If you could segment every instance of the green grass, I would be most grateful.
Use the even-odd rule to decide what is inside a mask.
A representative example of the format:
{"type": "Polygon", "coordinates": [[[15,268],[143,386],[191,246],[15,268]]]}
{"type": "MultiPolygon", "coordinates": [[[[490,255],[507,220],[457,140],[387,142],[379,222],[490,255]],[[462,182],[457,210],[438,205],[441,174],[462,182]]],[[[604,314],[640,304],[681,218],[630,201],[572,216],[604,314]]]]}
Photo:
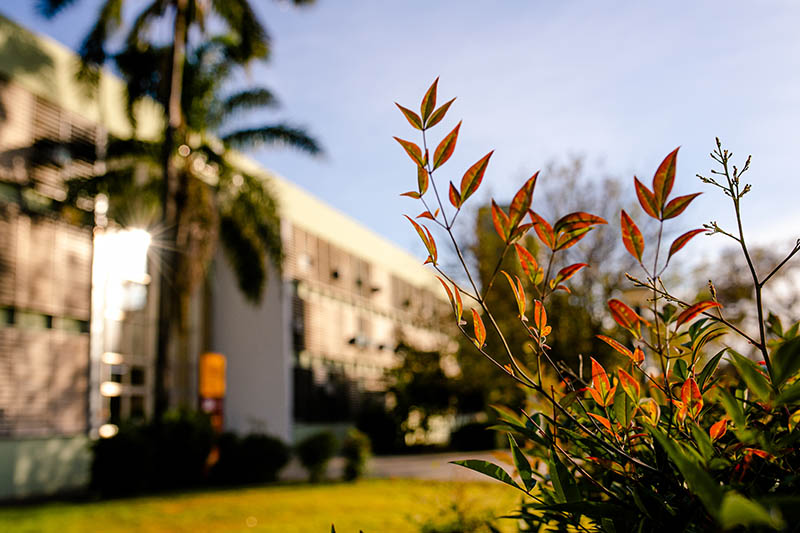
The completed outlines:
{"type": "MultiPolygon", "coordinates": [[[[0,508],[0,531],[41,533],[128,532],[186,533],[219,532],[329,533],[331,522],[336,524],[337,533],[417,532],[422,523],[434,517],[444,517],[454,503],[471,512],[491,512],[499,516],[512,510],[520,499],[514,490],[495,483],[450,483],[413,480],[366,480],[350,484],[340,483],[312,486],[298,484],[224,490],[214,490],[86,503],[49,503],[40,505],[0,508]]],[[[513,523],[503,519],[499,524],[506,530],[513,530],[513,523]]]]}

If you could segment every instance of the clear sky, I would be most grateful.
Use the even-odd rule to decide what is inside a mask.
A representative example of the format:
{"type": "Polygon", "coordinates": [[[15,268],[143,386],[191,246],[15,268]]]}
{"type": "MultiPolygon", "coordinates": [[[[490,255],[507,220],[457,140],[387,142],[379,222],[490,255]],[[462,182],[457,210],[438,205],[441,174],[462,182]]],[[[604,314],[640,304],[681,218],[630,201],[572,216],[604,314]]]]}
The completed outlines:
{"type": "MultiPolygon", "coordinates": [[[[440,75],[440,98],[459,97],[437,135],[442,135],[461,117],[464,121],[456,153],[441,174],[457,182],[468,166],[491,149],[496,150],[483,185],[500,199],[507,196],[530,174],[550,161],[582,153],[598,172],[620,175],[631,187],[634,173],[648,183],[661,158],[679,144],[677,192],[706,191],[681,220],[688,230],[712,219],[731,226],[730,208],[723,197],[697,181],[695,173],[707,173],[712,163],[708,155],[717,136],[743,159],[751,152],[753,192],[745,198],[745,222],[753,240],[768,242],[800,237],[797,154],[800,135],[800,3],[792,1],[679,1],[663,2],[531,1],[527,2],[320,0],[312,8],[294,9],[281,2],[253,1],[274,39],[272,62],[252,67],[247,82],[268,85],[282,98],[284,109],[269,118],[286,119],[306,126],[323,143],[328,156],[317,160],[287,151],[267,150],[251,154],[265,165],[403,247],[423,257],[422,246],[400,213],[418,214],[418,204],[397,194],[415,187],[415,169],[391,136],[415,139],[413,131],[393,105],[394,100],[413,108],[433,79],[440,75]]],[[[77,0],[74,6],[50,22],[37,17],[31,0],[5,0],[0,11],[28,27],[77,48],[98,10],[99,0],[77,0]]],[[[683,252],[697,254],[714,246],[695,242],[683,252]]],[[[126,0],[131,13],[145,2],[126,0]]],[[[720,241],[720,236],[696,238],[720,241]]]]}

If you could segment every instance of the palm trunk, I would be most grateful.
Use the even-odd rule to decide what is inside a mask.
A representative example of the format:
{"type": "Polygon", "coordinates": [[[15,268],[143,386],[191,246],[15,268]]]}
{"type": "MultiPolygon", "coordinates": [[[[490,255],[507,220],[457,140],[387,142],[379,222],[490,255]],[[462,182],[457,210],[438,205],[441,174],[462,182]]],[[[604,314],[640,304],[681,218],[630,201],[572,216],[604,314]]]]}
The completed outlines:
{"type": "Polygon", "coordinates": [[[174,277],[178,270],[180,260],[176,249],[178,224],[185,199],[185,184],[173,161],[173,155],[177,133],[182,127],[181,101],[186,47],[188,37],[187,26],[187,0],[173,0],[175,9],[174,34],[170,86],[167,107],[167,117],[162,156],[163,179],[162,202],[162,221],[166,245],[163,249],[163,261],[160,274],[158,333],[155,375],[155,400],[154,417],[158,420],[168,407],[170,403],[168,387],[170,354],[173,343],[174,321],[177,314],[183,314],[177,303],[178,298],[176,281],[174,277]]]}

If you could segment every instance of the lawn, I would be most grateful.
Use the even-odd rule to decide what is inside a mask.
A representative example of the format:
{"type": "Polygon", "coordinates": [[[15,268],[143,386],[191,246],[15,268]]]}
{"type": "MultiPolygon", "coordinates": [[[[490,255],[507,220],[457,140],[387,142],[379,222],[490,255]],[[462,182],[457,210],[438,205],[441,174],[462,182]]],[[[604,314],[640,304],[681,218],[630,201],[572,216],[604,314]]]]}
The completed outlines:
{"type": "MultiPolygon", "coordinates": [[[[338,533],[358,532],[361,528],[365,533],[396,532],[416,532],[426,520],[451,514],[453,505],[471,513],[490,512],[500,515],[510,512],[519,501],[518,493],[512,489],[496,483],[455,482],[451,483],[414,480],[366,480],[351,484],[336,483],[313,486],[298,484],[224,490],[214,490],[86,503],[49,503],[40,505],[0,508],[0,530],[17,533],[154,532],[164,533],[239,532],[328,533],[334,521],[338,533]]],[[[503,531],[514,531],[514,524],[507,520],[500,520],[503,531]]]]}

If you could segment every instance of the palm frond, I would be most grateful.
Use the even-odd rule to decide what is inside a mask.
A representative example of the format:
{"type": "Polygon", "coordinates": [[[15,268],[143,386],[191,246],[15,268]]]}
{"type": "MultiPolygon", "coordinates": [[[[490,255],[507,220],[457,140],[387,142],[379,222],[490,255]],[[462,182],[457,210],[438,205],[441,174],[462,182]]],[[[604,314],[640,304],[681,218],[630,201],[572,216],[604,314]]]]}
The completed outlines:
{"type": "Polygon", "coordinates": [[[133,22],[126,38],[126,42],[129,47],[147,45],[147,39],[150,28],[153,22],[164,15],[167,9],[172,3],[170,0],[155,0],[137,15],[133,22]]]}
{"type": "Polygon", "coordinates": [[[106,0],[100,10],[97,20],[80,47],[79,54],[81,61],[81,66],[78,74],[78,78],[95,86],[98,81],[100,69],[105,62],[107,57],[105,49],[105,44],[113,33],[119,28],[122,22],[122,0],[106,0]]]}
{"type": "Polygon", "coordinates": [[[75,2],[75,0],[39,0],[36,5],[36,10],[43,16],[47,18],[51,18],[75,2]]]}
{"type": "Polygon", "coordinates": [[[280,272],[283,259],[283,252],[280,234],[280,218],[277,203],[264,181],[254,176],[238,174],[232,168],[228,168],[229,172],[225,172],[220,181],[221,194],[220,211],[220,236],[226,256],[234,271],[240,288],[248,299],[255,303],[259,301],[268,278],[267,260],[280,272]]]}
{"type": "Polygon", "coordinates": [[[245,63],[254,58],[264,59],[268,57],[270,49],[270,37],[265,27],[261,24],[251,6],[249,0],[212,0],[212,5],[215,12],[224,20],[228,27],[238,35],[238,40],[234,49],[239,63],[245,63]]]}
{"type": "Polygon", "coordinates": [[[222,111],[226,117],[239,112],[252,110],[265,107],[277,107],[279,104],[278,100],[272,92],[265,88],[252,88],[254,89],[245,90],[232,94],[225,99],[222,104],[222,111]]]}
{"type": "Polygon", "coordinates": [[[223,142],[232,147],[241,149],[265,146],[285,146],[294,148],[311,155],[320,155],[322,151],[317,141],[302,129],[284,124],[273,125],[240,130],[227,134],[222,137],[223,142]]]}

